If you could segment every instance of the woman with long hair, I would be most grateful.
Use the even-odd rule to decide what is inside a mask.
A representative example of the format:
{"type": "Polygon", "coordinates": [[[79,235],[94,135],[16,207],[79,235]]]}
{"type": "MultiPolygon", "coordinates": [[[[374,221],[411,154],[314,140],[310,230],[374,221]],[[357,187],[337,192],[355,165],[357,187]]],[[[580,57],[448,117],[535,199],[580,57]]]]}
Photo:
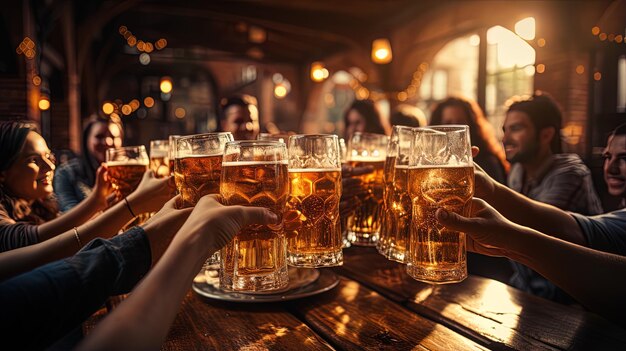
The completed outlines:
{"type": "Polygon", "coordinates": [[[506,176],[509,166],[500,142],[498,142],[491,124],[488,122],[478,104],[472,101],[458,97],[449,97],[439,103],[433,111],[431,116],[430,125],[455,124],[468,125],[470,129],[470,136],[472,144],[480,149],[480,153],[473,161],[479,165],[493,178],[502,184],[506,184],[506,176]]]}
{"type": "Polygon", "coordinates": [[[59,167],[55,172],[53,182],[54,190],[58,203],[60,211],[64,212],[69,210],[83,200],[91,193],[95,184],[97,168],[105,161],[106,149],[113,147],[120,147],[122,143],[122,129],[118,124],[106,119],[95,118],[90,120],[85,126],[83,130],[80,156],[59,167]]]}
{"type": "Polygon", "coordinates": [[[152,173],[148,170],[136,191],[94,219],[93,215],[107,208],[107,198],[111,191],[106,166],[101,166],[96,172],[94,189],[88,197],[73,209],[59,216],[54,204],[52,179],[55,167],[51,153],[43,137],[37,133],[34,124],[19,122],[0,122],[0,214],[0,279],[28,270],[51,261],[72,255],[88,242],[97,237],[111,237],[137,214],[156,211],[171,197],[171,179],[156,179],[152,173]],[[43,242],[47,245],[34,245],[43,242]]]}
{"type": "Polygon", "coordinates": [[[355,100],[347,110],[344,115],[344,140],[349,141],[355,132],[362,132],[382,134],[386,134],[386,131],[381,122],[379,114],[375,107],[374,103],[370,100],[355,100]]]}

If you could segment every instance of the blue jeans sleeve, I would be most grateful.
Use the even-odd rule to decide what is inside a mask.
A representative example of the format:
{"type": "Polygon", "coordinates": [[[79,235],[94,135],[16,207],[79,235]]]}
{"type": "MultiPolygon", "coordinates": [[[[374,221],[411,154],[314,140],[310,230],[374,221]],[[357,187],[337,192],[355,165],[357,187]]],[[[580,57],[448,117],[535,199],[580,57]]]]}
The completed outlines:
{"type": "Polygon", "coordinates": [[[151,264],[151,255],[149,243],[144,231],[140,227],[136,227],[110,240],[98,239],[93,240],[78,253],[69,258],[51,263],[6,281],[0,284],[0,328],[5,336],[4,343],[8,345],[19,345],[21,349],[41,349],[51,344],[81,323],[89,316],[100,308],[109,296],[129,292],[148,271],[151,264]]]}

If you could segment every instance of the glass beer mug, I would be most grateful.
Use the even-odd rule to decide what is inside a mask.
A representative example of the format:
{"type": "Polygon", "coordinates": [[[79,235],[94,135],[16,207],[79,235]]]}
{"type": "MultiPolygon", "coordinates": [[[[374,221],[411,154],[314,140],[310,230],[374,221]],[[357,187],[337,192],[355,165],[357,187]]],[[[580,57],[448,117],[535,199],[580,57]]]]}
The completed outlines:
{"type": "Polygon", "coordinates": [[[407,266],[407,273],[414,279],[430,283],[447,283],[460,282],[467,277],[466,243],[464,233],[447,229],[440,225],[434,215],[439,208],[465,216],[469,215],[471,200],[474,193],[474,174],[470,140],[469,127],[464,125],[447,125],[416,129],[412,154],[410,159],[409,178],[409,190],[412,200],[412,215],[407,266]]]}

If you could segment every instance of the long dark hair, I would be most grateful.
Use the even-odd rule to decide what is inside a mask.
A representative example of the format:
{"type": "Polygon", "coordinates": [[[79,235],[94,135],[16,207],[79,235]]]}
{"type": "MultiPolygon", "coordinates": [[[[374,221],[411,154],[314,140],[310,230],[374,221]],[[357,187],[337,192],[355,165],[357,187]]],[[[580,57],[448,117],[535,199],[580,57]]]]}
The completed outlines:
{"type": "Polygon", "coordinates": [[[97,160],[90,154],[88,147],[89,136],[93,127],[99,124],[103,124],[108,126],[111,122],[108,120],[100,118],[92,118],[87,123],[83,129],[81,144],[81,154],[79,158],[80,162],[80,170],[79,168],[80,175],[87,183],[91,187],[93,187],[95,183],[95,177],[97,169],[99,165],[97,160]]]}
{"type": "Polygon", "coordinates": [[[386,134],[385,130],[381,123],[379,114],[371,100],[355,100],[351,105],[346,111],[344,115],[344,124],[347,128],[348,122],[348,115],[351,110],[355,110],[364,118],[365,122],[365,132],[369,133],[386,134]]]}
{"type": "Polygon", "coordinates": [[[448,107],[460,107],[466,116],[470,131],[470,137],[473,145],[479,148],[481,154],[490,154],[497,158],[499,162],[505,170],[508,170],[510,165],[506,160],[505,154],[496,137],[493,129],[491,125],[485,117],[480,107],[473,101],[458,97],[449,97],[440,102],[432,112],[430,124],[437,125],[442,123],[443,110],[448,107]]]}
{"type": "MultiPolygon", "coordinates": [[[[11,218],[16,221],[27,222],[34,224],[41,224],[54,218],[58,215],[58,208],[53,194],[45,199],[37,199],[31,204],[25,199],[18,198],[10,193],[10,190],[5,188],[4,184],[0,183],[0,204],[11,218]]],[[[27,136],[29,132],[38,130],[35,123],[28,121],[11,121],[9,122],[0,122],[0,149],[3,151],[0,154],[0,172],[5,171],[11,167],[16,160],[24,146],[27,136]]]]}

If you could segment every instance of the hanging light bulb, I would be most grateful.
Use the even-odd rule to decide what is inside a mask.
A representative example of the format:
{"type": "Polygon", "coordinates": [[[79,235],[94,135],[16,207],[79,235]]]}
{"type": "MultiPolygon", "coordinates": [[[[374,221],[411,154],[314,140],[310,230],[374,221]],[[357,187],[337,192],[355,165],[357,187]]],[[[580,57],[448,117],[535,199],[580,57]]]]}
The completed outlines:
{"type": "Polygon", "coordinates": [[[329,74],[327,69],[325,68],[323,63],[319,61],[318,61],[311,63],[311,70],[310,75],[311,79],[315,82],[321,82],[325,80],[328,76],[329,74]]]}
{"type": "Polygon", "coordinates": [[[372,45],[371,58],[374,63],[381,64],[386,64],[392,61],[392,51],[391,46],[389,40],[384,38],[380,38],[373,41],[372,45]]]}

